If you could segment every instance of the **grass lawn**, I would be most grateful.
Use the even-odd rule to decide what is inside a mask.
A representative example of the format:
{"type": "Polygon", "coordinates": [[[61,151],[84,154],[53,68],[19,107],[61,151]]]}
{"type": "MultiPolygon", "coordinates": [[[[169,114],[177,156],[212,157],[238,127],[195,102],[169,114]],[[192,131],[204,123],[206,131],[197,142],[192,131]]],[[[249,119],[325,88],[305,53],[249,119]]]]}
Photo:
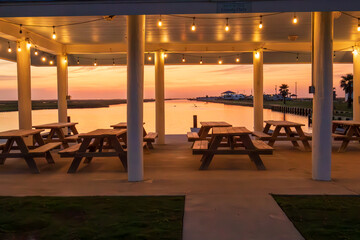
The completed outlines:
{"type": "Polygon", "coordinates": [[[0,240],[21,240],[25,239],[40,240],[78,240],[107,239],[105,240],[120,239],[172,239],[170,240],[182,239],[182,228],[185,196],[151,196],[147,197],[137,196],[98,196],[94,197],[0,197],[0,240]]]}
{"type": "Polygon", "coordinates": [[[322,195],[305,196],[273,195],[273,197],[304,238],[308,240],[341,240],[360,239],[360,195],[350,196],[322,195]]]}

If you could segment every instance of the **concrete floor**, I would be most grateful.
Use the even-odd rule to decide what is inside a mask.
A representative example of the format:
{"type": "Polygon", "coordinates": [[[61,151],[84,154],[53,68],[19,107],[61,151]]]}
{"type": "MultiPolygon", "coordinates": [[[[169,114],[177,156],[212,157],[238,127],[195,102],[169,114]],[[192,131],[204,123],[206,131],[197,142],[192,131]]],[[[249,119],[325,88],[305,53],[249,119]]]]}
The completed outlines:
{"type": "Polygon", "coordinates": [[[0,195],[24,196],[29,195],[67,196],[108,195],[186,195],[184,226],[183,235],[185,240],[214,239],[221,240],[240,239],[274,239],[278,240],[303,239],[269,194],[360,194],[360,143],[351,143],[346,153],[336,153],[339,143],[334,143],[332,170],[333,181],[327,182],[320,182],[311,180],[311,154],[292,147],[291,143],[276,143],[274,155],[262,157],[267,171],[257,171],[254,165],[247,156],[216,156],[207,171],[198,171],[200,156],[191,154],[190,143],[186,143],[186,137],[181,135],[174,136],[167,136],[167,145],[155,146],[155,149],[145,153],[145,182],[127,183],[127,176],[119,160],[115,158],[105,159],[94,159],[92,163],[88,165],[82,164],[76,174],[65,174],[72,159],[59,159],[58,155],[54,153],[56,165],[47,165],[44,159],[38,159],[37,163],[41,173],[37,175],[31,174],[23,159],[8,159],[0,169],[0,195]]]}

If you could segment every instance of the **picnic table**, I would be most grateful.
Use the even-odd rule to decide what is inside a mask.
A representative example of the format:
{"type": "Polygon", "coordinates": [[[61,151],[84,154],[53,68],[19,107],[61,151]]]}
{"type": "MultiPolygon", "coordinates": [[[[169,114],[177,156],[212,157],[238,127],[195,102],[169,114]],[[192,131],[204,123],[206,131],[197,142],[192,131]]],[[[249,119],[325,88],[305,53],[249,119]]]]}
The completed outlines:
{"type": "Polygon", "coordinates": [[[359,141],[360,143],[360,122],[354,121],[336,120],[338,121],[333,121],[333,125],[332,130],[333,134],[331,135],[333,136],[335,141],[342,141],[342,143],[338,151],[339,152],[344,152],[346,149],[350,141],[359,141]],[[345,130],[346,131],[342,134],[336,133],[336,130],[339,126],[343,126],[345,130]]]}
{"type": "Polygon", "coordinates": [[[36,129],[32,129],[28,130],[13,130],[2,132],[0,134],[0,139],[5,139],[7,140],[5,144],[2,148],[0,156],[0,165],[4,165],[6,158],[24,158],[32,173],[40,173],[34,160],[35,157],[45,157],[49,164],[55,163],[49,151],[61,145],[61,143],[47,143],[46,145],[40,133],[44,130],[36,129]],[[34,140],[34,146],[26,146],[25,138],[29,137],[32,136],[34,140]],[[20,150],[20,152],[12,152],[12,150],[20,150]],[[13,145],[16,143],[16,146],[13,145]]]}
{"type": "Polygon", "coordinates": [[[200,122],[201,126],[201,127],[198,133],[196,132],[188,132],[187,134],[188,142],[194,142],[198,140],[202,140],[206,139],[209,135],[210,130],[215,127],[231,127],[232,125],[226,122],[220,121],[214,121],[210,122],[200,122]]]}
{"type": "Polygon", "coordinates": [[[312,151],[309,142],[310,138],[311,140],[311,135],[307,133],[304,133],[301,127],[306,125],[289,121],[278,121],[270,120],[268,121],[264,121],[266,125],[263,132],[257,131],[253,131],[253,135],[264,141],[268,141],[268,145],[273,146],[276,141],[291,141],[294,147],[299,147],[298,141],[301,141],[306,151],[312,151]],[[270,128],[274,125],[275,129],[272,132],[270,128]],[[285,133],[280,132],[284,128],[285,133]]]}
{"type": "MultiPolygon", "coordinates": [[[[154,144],[155,140],[158,136],[159,135],[155,132],[149,132],[148,134],[143,126],[143,130],[144,142],[146,142],[147,146],[149,149],[153,149],[154,148],[152,144],[153,142],[154,144]]],[[[110,126],[113,127],[115,129],[127,129],[127,123],[125,122],[120,122],[120,123],[112,125],[110,126]]],[[[125,144],[126,142],[126,136],[125,138],[125,144]]],[[[143,124],[145,124],[144,122],[143,124]]]]}
{"type": "Polygon", "coordinates": [[[204,170],[208,168],[215,154],[225,155],[232,154],[243,154],[248,155],[255,164],[258,170],[264,170],[266,169],[260,157],[260,154],[273,154],[273,148],[268,145],[260,140],[252,140],[250,136],[252,132],[244,127],[213,127],[211,140],[199,140],[195,142],[192,148],[193,150],[193,154],[198,154],[202,155],[201,162],[200,170],[204,170]],[[222,142],[225,138],[229,143],[227,147],[223,147],[222,142]],[[234,140],[237,136],[238,140],[234,140]]]}
{"type": "Polygon", "coordinates": [[[61,157],[72,157],[74,158],[70,167],[68,170],[68,173],[75,173],[82,159],[86,157],[85,163],[90,163],[94,157],[118,157],[122,163],[123,167],[127,170],[127,152],[123,148],[121,144],[120,139],[126,137],[127,129],[99,129],[86,133],[77,135],[82,141],[81,143],[74,145],[59,152],[61,157]],[[106,151],[102,150],[106,149],[106,151]]]}
{"type": "Polygon", "coordinates": [[[46,136],[45,142],[61,142],[64,149],[69,147],[69,142],[79,142],[78,135],[79,134],[77,130],[75,125],[79,123],[73,123],[69,122],[67,123],[52,123],[40,125],[33,126],[33,128],[38,129],[50,129],[50,133],[46,136]],[[63,129],[68,127],[73,134],[74,135],[67,136],[65,135],[63,129]]]}

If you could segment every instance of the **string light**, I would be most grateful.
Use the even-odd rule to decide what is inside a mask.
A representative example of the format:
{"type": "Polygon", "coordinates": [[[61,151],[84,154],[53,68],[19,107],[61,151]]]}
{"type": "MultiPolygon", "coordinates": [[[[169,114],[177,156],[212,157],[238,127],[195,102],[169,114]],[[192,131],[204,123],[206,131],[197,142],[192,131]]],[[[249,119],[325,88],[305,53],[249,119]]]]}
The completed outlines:
{"type": "Polygon", "coordinates": [[[164,53],[164,58],[167,58],[168,54],[167,56],[167,53],[164,53]]]}
{"type": "Polygon", "coordinates": [[[240,60],[239,55],[236,59],[236,62],[240,62],[240,60]]]}
{"type": "Polygon", "coordinates": [[[222,57],[219,57],[218,64],[222,64],[223,62],[221,58],[222,57]]]}
{"type": "Polygon", "coordinates": [[[19,25],[20,28],[19,33],[22,34],[22,24],[19,25]]]}
{"type": "Polygon", "coordinates": [[[226,18],[225,32],[226,31],[227,33],[230,29],[228,21],[230,19],[226,18]]]}
{"type": "Polygon", "coordinates": [[[51,65],[53,65],[54,61],[53,63],[53,60],[50,60],[49,63],[51,65]]]}
{"type": "Polygon", "coordinates": [[[11,53],[12,51],[10,44],[10,42],[8,42],[8,52],[11,53]]]}
{"type": "Polygon", "coordinates": [[[258,59],[260,58],[260,54],[259,51],[256,51],[255,54],[255,58],[258,59]]]}
{"type": "Polygon", "coordinates": [[[202,56],[201,55],[200,64],[203,64],[202,56]]]}
{"type": "Polygon", "coordinates": [[[360,33],[360,18],[358,18],[358,24],[357,31],[359,31],[360,33]]]}
{"type": "Polygon", "coordinates": [[[353,49],[352,53],[355,55],[359,54],[358,53],[357,48],[356,50],[356,46],[354,47],[355,46],[352,47],[353,49]]]}
{"type": "Polygon", "coordinates": [[[260,15],[260,22],[258,27],[260,28],[258,29],[262,29],[263,27],[262,19],[262,15],[260,15]]]}
{"type": "Polygon", "coordinates": [[[94,66],[97,66],[97,62],[96,57],[94,61],[94,66]]]}
{"type": "Polygon", "coordinates": [[[52,38],[55,40],[57,36],[56,37],[55,26],[53,26],[53,31],[52,38]]]}
{"type": "Polygon", "coordinates": [[[37,56],[38,56],[38,51],[36,46],[35,48],[34,55],[37,56]]]}
{"type": "Polygon", "coordinates": [[[162,27],[162,23],[161,14],[158,22],[158,27],[162,27]]]}
{"type": "Polygon", "coordinates": [[[40,59],[44,62],[46,61],[46,57],[44,56],[40,59]]]}
{"type": "Polygon", "coordinates": [[[113,66],[115,66],[115,59],[113,57],[113,66]]]}
{"type": "Polygon", "coordinates": [[[193,23],[191,27],[191,30],[194,31],[196,30],[195,19],[195,17],[193,17],[193,23]]]}
{"type": "Polygon", "coordinates": [[[182,61],[182,62],[186,62],[185,57],[183,54],[182,61]]]}
{"type": "Polygon", "coordinates": [[[20,42],[19,44],[18,42],[17,47],[17,51],[20,52],[21,52],[20,42]]]}
{"type": "Polygon", "coordinates": [[[299,53],[297,53],[296,60],[298,63],[299,59],[299,53]]]}
{"type": "Polygon", "coordinates": [[[77,59],[77,64],[79,65],[80,64],[79,57],[77,59]]]}
{"type": "Polygon", "coordinates": [[[294,16],[292,22],[294,23],[292,24],[297,24],[298,23],[298,19],[295,12],[294,11],[294,16]]]}
{"type": "Polygon", "coordinates": [[[334,50],[333,57],[334,59],[336,56],[335,52],[334,50]]]}
{"type": "Polygon", "coordinates": [[[32,45],[29,38],[28,40],[27,38],[27,43],[26,44],[27,48],[31,48],[31,44],[32,45]]]}
{"type": "Polygon", "coordinates": [[[65,63],[67,63],[67,57],[65,55],[64,62],[65,63]]]}
{"type": "Polygon", "coordinates": [[[151,61],[152,59],[152,58],[149,52],[148,55],[148,61],[151,61]]]}

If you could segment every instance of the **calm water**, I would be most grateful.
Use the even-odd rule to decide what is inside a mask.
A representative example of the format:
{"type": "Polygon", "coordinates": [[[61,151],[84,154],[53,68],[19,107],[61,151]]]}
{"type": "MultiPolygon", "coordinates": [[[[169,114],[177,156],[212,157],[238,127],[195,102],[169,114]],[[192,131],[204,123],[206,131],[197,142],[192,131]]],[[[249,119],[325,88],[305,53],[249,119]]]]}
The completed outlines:
{"type": "MultiPolygon", "coordinates": [[[[203,121],[225,121],[235,126],[244,126],[251,130],[253,129],[253,107],[248,107],[191,101],[180,100],[174,101],[166,101],[165,105],[166,117],[166,134],[185,134],[192,125],[192,115],[198,115],[198,122],[203,121]]],[[[69,109],[68,112],[72,122],[78,122],[77,129],[81,132],[86,132],[100,128],[110,128],[110,125],[126,121],[126,103],[119,105],[114,105],[107,108],[79,109],[69,109]]],[[[305,131],[311,131],[307,126],[307,117],[293,115],[274,112],[264,108],[264,120],[287,120],[306,124],[305,131]]],[[[37,110],[32,112],[33,116],[33,125],[57,122],[57,110],[37,110]]],[[[6,112],[0,114],[0,131],[3,131],[18,128],[18,112],[6,112]]],[[[155,102],[144,103],[144,115],[145,129],[148,131],[155,131],[155,102]]]]}

